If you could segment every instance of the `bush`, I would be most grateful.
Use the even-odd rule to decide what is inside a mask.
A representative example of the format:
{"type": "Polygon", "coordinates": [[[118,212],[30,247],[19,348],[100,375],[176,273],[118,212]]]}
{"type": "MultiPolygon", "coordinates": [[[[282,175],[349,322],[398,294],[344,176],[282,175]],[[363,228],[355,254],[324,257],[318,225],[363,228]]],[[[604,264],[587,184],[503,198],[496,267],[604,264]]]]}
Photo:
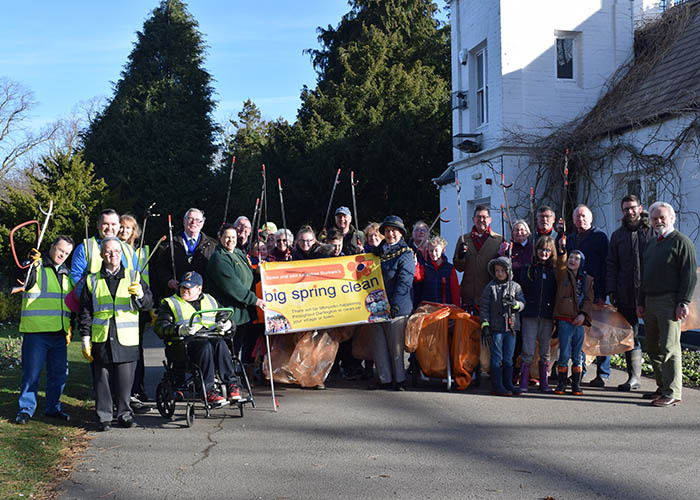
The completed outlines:
{"type": "Polygon", "coordinates": [[[0,322],[13,321],[18,321],[20,317],[21,307],[21,293],[11,294],[0,292],[0,322]]]}
{"type": "Polygon", "coordinates": [[[21,356],[22,338],[10,336],[6,338],[0,338],[0,371],[11,370],[17,369],[21,367],[21,356]]]}
{"type": "MultiPolygon", "coordinates": [[[[700,388],[700,350],[683,349],[682,355],[683,386],[700,388]]],[[[653,377],[653,369],[647,354],[643,353],[642,375],[653,377]]],[[[617,368],[626,369],[626,364],[624,354],[611,356],[611,365],[617,368]]]]}

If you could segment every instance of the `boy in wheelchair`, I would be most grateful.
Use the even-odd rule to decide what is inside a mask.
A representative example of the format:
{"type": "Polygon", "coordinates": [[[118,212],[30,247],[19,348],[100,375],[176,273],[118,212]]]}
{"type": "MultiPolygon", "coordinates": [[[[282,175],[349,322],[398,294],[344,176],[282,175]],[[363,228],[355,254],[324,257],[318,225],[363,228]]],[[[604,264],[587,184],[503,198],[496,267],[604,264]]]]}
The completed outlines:
{"type": "Polygon", "coordinates": [[[216,300],[211,296],[202,292],[203,278],[198,272],[188,271],[182,277],[179,284],[178,294],[164,299],[160,304],[154,329],[157,334],[166,344],[166,357],[176,365],[184,365],[186,352],[190,362],[197,365],[201,370],[205,385],[207,402],[214,407],[219,407],[242,398],[229,347],[225,339],[206,337],[196,341],[188,341],[186,350],[182,338],[193,336],[202,331],[224,335],[229,334],[234,327],[231,321],[226,318],[226,312],[204,314],[197,317],[190,327],[190,319],[197,311],[213,309],[220,307],[216,300]],[[215,376],[216,372],[226,385],[228,401],[215,391],[215,376]]]}

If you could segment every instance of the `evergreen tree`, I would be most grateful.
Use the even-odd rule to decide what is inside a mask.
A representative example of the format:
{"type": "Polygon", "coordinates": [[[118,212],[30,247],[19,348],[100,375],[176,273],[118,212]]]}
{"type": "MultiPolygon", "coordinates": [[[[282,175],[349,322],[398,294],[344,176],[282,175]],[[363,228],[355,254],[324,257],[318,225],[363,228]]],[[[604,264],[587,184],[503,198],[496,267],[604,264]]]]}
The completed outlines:
{"type": "MultiPolygon", "coordinates": [[[[354,170],[357,179],[358,211],[361,226],[391,213],[402,216],[407,224],[419,218],[432,218],[437,212],[437,192],[429,181],[443,171],[451,156],[449,95],[450,89],[449,28],[441,26],[434,16],[437,8],[430,0],[351,0],[351,11],[344,16],[337,28],[319,29],[321,50],[309,51],[319,76],[316,89],[304,88],[297,122],[291,128],[277,127],[272,132],[277,138],[266,152],[270,164],[284,169],[283,179],[288,176],[296,196],[288,201],[290,206],[309,207],[316,216],[316,226],[322,223],[336,170],[343,168],[343,183],[339,184],[334,207],[350,204],[349,170],[354,170]]],[[[292,216],[294,224],[307,222],[292,216]]]]}
{"type": "MultiPolygon", "coordinates": [[[[191,205],[207,205],[207,189],[211,184],[210,162],[215,151],[214,140],[216,128],[211,115],[214,107],[210,75],[203,67],[205,48],[197,23],[180,0],[163,0],[145,22],[114,91],[114,95],[104,111],[95,118],[84,135],[85,159],[95,164],[98,175],[102,176],[113,191],[114,199],[107,202],[120,210],[131,210],[139,214],[155,200],[159,212],[172,214],[177,221],[191,205]]],[[[159,223],[162,230],[164,218],[159,223]]]]}
{"type": "MultiPolygon", "coordinates": [[[[10,257],[9,234],[11,229],[22,221],[37,220],[43,225],[44,217],[39,211],[39,205],[47,211],[50,199],[54,201],[54,209],[45,233],[41,251],[46,251],[50,242],[59,234],[70,235],[76,242],[76,246],[84,237],[85,229],[82,205],[87,212],[90,233],[94,234],[96,215],[103,208],[101,204],[108,194],[104,180],[95,176],[93,164],[85,164],[81,153],[73,154],[63,151],[55,151],[43,157],[38,164],[35,172],[26,172],[31,190],[25,190],[9,187],[0,201],[0,255],[10,257]],[[2,245],[7,241],[7,246],[2,245]]],[[[15,241],[18,253],[17,257],[21,260],[26,256],[26,252],[36,243],[36,226],[15,233],[15,241]]],[[[4,258],[2,264],[9,264],[11,260],[4,258]]]]}

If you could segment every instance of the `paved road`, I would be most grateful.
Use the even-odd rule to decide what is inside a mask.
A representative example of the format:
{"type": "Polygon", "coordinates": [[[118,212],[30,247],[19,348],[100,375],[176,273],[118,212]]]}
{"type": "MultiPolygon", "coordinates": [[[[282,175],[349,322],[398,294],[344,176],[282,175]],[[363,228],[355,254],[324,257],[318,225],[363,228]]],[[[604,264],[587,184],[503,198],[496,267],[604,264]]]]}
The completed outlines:
{"type": "MultiPolygon", "coordinates": [[[[257,409],[247,407],[244,418],[236,418],[236,410],[218,410],[211,419],[198,418],[193,428],[185,428],[182,408],[171,423],[154,412],[137,418],[138,427],[98,433],[72,478],[59,485],[60,499],[342,499],[537,499],[550,496],[558,500],[616,498],[643,499],[698,499],[700,490],[700,391],[685,390],[683,404],[673,408],[652,408],[637,395],[587,387],[583,397],[545,395],[537,392],[518,398],[497,398],[472,388],[463,393],[446,393],[441,385],[425,383],[417,390],[404,393],[365,391],[364,385],[332,380],[326,392],[288,388],[278,391],[279,412],[273,413],[268,390],[260,388],[256,391],[257,409]]],[[[162,349],[148,348],[148,382],[158,381],[162,349]]],[[[614,372],[613,385],[622,382],[623,372],[614,372]]],[[[653,389],[653,383],[646,379],[645,389],[653,389]]]]}

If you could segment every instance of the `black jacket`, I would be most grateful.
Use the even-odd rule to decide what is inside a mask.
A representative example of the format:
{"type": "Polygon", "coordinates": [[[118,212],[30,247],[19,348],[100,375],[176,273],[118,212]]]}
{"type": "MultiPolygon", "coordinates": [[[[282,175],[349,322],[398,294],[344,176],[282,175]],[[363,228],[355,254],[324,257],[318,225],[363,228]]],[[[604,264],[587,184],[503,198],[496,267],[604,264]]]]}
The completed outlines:
{"type": "Polygon", "coordinates": [[[613,294],[616,307],[634,308],[639,304],[638,297],[643,271],[643,261],[642,256],[647,243],[656,236],[649,223],[648,217],[644,213],[637,227],[631,227],[623,222],[622,226],[611,234],[609,251],[607,256],[606,271],[606,288],[607,294],[613,294]]]}
{"type": "Polygon", "coordinates": [[[553,266],[540,264],[534,265],[528,264],[521,268],[517,280],[523,290],[526,304],[524,309],[521,314],[522,317],[535,318],[552,319],[556,296],[557,286],[556,278],[553,266]]]}
{"type": "MultiPolygon", "coordinates": [[[[207,266],[210,258],[217,246],[216,240],[202,233],[199,241],[192,255],[187,255],[187,246],[181,233],[174,236],[175,279],[179,280],[186,271],[196,271],[206,280],[207,266]]],[[[170,296],[176,292],[167,286],[168,281],[173,278],[170,247],[167,243],[161,249],[155,265],[155,275],[151,280],[155,295],[160,299],[170,296]]]]}

